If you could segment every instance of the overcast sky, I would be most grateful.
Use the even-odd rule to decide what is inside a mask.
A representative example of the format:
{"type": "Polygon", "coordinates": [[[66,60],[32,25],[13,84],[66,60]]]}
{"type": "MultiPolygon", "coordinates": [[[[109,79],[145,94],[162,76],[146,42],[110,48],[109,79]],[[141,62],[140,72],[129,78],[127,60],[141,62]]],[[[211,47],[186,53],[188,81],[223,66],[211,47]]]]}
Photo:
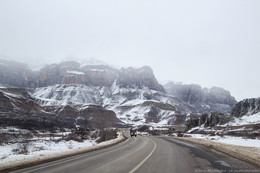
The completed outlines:
{"type": "Polygon", "coordinates": [[[139,67],[145,65],[151,66],[157,79],[161,81],[171,80],[188,84],[199,84],[203,87],[219,86],[229,90],[237,100],[254,97],[260,97],[260,0],[254,0],[134,0],[0,0],[0,56],[6,56],[16,60],[34,65],[58,62],[62,59],[67,57],[88,58],[92,57],[117,66],[130,66],[139,67]]]}

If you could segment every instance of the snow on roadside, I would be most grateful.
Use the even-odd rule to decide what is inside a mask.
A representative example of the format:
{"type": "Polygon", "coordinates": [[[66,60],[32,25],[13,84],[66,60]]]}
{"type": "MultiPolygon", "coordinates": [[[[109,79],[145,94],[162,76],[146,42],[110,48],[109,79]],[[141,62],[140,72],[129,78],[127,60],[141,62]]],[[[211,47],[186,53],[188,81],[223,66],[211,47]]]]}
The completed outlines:
{"type": "Polygon", "coordinates": [[[260,139],[246,139],[241,137],[229,136],[226,135],[222,137],[220,136],[214,136],[199,134],[186,134],[194,138],[210,140],[222,143],[235,145],[239,146],[254,147],[259,147],[260,149],[260,139]]]}
{"type": "Polygon", "coordinates": [[[118,132],[118,138],[114,139],[97,144],[95,140],[85,140],[84,142],[68,141],[61,141],[56,143],[52,141],[48,141],[40,140],[33,142],[31,142],[28,146],[28,151],[30,151],[26,154],[17,154],[17,149],[23,147],[23,144],[15,144],[0,146],[0,158],[1,162],[0,169],[1,170],[20,165],[22,165],[30,163],[37,161],[41,161],[52,158],[64,157],[67,155],[75,154],[79,154],[83,152],[92,151],[110,145],[115,144],[123,140],[125,138],[122,134],[122,132],[118,132]]]}
{"type": "Polygon", "coordinates": [[[1,164],[10,164],[14,162],[28,160],[33,159],[37,157],[41,157],[50,155],[51,154],[60,153],[66,151],[84,148],[96,145],[96,142],[93,140],[87,140],[83,142],[69,141],[61,141],[56,143],[53,141],[38,140],[38,141],[27,143],[29,144],[21,144],[19,143],[1,146],[0,147],[0,154],[1,164]],[[19,150],[24,146],[28,147],[28,154],[18,154],[19,150]]]}

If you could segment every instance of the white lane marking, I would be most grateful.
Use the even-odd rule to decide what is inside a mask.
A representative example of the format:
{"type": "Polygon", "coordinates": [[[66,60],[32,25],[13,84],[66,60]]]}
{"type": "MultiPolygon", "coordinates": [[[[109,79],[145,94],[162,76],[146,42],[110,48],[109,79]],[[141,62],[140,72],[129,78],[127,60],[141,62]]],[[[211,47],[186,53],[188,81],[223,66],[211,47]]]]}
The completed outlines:
{"type": "MultiPolygon", "coordinates": [[[[132,170],[128,173],[134,173],[139,167],[143,165],[148,158],[152,155],[155,150],[157,146],[157,145],[152,139],[148,139],[150,140],[154,143],[154,147],[150,154],[141,162],[132,170]]],[[[146,139],[148,140],[147,137],[146,139]]]]}

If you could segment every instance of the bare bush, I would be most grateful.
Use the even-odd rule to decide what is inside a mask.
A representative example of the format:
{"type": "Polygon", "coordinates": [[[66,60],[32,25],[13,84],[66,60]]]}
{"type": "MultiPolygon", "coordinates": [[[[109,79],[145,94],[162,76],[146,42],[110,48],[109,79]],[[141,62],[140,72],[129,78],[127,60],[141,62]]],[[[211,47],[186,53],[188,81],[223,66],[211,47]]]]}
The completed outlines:
{"type": "Polygon", "coordinates": [[[90,132],[88,131],[87,131],[78,130],[74,131],[70,134],[63,138],[63,140],[69,141],[72,140],[79,142],[83,142],[85,140],[89,139],[90,135],[90,132]]]}
{"type": "Polygon", "coordinates": [[[3,145],[4,143],[4,137],[2,133],[0,133],[0,145],[3,145]]]}
{"type": "Polygon", "coordinates": [[[18,148],[11,150],[16,154],[28,154],[29,152],[29,150],[30,142],[26,142],[18,144],[18,148]]]}
{"type": "Polygon", "coordinates": [[[8,144],[12,139],[14,139],[13,135],[12,134],[2,133],[0,135],[0,145],[8,144]]]}
{"type": "Polygon", "coordinates": [[[99,139],[98,137],[97,143],[98,143],[109,140],[114,139],[117,137],[117,132],[113,130],[108,130],[108,129],[106,130],[103,129],[99,130],[99,135],[98,133],[99,139]]]}

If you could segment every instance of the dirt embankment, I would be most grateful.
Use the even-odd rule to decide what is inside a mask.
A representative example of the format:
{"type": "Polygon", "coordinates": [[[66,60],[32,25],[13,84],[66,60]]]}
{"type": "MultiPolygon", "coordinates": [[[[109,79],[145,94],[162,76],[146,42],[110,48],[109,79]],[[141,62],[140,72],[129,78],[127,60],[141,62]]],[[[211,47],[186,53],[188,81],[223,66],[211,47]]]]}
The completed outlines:
{"type": "Polygon", "coordinates": [[[172,137],[175,139],[180,140],[185,142],[189,142],[202,145],[225,153],[233,156],[237,158],[254,164],[260,166],[260,147],[250,147],[240,146],[228,144],[221,143],[204,139],[200,139],[183,137],[172,137]]]}

